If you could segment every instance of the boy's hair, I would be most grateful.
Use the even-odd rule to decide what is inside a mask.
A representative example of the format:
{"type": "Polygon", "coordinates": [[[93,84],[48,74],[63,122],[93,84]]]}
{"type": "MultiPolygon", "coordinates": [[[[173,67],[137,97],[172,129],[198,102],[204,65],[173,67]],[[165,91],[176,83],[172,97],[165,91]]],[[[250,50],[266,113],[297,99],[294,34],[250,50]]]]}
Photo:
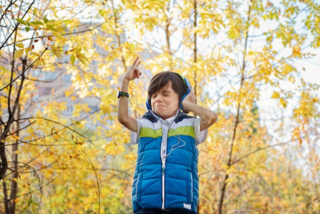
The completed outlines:
{"type": "Polygon", "coordinates": [[[152,77],[148,90],[148,100],[150,107],[151,105],[151,103],[150,102],[152,94],[153,94],[158,91],[170,81],[171,81],[173,90],[179,95],[179,103],[180,103],[183,96],[183,95],[187,93],[188,89],[187,85],[179,74],[169,71],[164,71],[162,72],[161,72],[152,77]]]}

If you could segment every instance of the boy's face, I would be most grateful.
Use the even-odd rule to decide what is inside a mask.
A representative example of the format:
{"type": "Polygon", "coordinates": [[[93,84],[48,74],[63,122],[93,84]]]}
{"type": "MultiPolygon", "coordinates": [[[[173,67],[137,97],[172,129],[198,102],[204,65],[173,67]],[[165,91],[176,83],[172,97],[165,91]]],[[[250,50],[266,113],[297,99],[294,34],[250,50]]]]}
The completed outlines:
{"type": "Polygon", "coordinates": [[[175,115],[179,107],[179,95],[173,90],[171,81],[170,81],[158,91],[151,95],[151,102],[152,110],[163,119],[166,119],[171,117],[175,115]]]}

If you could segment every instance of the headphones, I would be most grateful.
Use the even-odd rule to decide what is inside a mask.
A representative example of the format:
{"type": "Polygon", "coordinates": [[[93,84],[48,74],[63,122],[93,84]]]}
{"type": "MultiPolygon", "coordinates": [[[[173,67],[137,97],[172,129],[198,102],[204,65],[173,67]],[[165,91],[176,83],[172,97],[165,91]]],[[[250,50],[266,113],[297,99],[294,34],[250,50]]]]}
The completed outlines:
{"type": "MultiPolygon", "coordinates": [[[[182,97],[180,104],[179,104],[181,109],[183,110],[182,102],[187,95],[191,92],[191,85],[189,81],[181,75],[178,73],[174,73],[176,74],[183,80],[187,87],[187,93],[185,93],[182,97]]],[[[151,99],[147,99],[146,104],[146,106],[148,110],[152,110],[151,105],[150,107],[151,101],[151,99]]]]}

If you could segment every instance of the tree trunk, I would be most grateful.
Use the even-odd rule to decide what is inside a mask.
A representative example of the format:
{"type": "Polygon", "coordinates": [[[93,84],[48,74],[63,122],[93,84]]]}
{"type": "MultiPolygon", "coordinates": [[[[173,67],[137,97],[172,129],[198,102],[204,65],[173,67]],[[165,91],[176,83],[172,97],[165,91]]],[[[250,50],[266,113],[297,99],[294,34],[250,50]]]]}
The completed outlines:
{"type": "MultiPolygon", "coordinates": [[[[244,78],[244,71],[246,67],[245,61],[246,59],[246,55],[248,38],[248,34],[249,28],[247,28],[245,38],[244,53],[243,60],[241,70],[241,80],[239,92],[238,103],[237,109],[236,120],[234,125],[233,134],[231,142],[230,149],[228,157],[228,164],[227,162],[228,167],[231,167],[232,165],[232,155],[233,151],[234,143],[236,137],[237,125],[238,127],[240,113],[241,101],[240,97],[241,95],[241,90],[243,86],[244,78]]],[[[220,197],[218,211],[219,214],[222,214],[223,210],[223,206],[224,198],[226,190],[227,185],[227,181],[229,177],[229,175],[227,172],[224,178],[220,197]]],[[[250,1],[247,20],[248,21],[250,20],[250,16],[251,10],[252,0],[250,1]]]]}
{"type": "MultiPolygon", "coordinates": [[[[15,212],[16,203],[15,201],[17,194],[18,189],[18,185],[16,181],[18,178],[18,154],[16,154],[16,151],[18,151],[18,146],[19,141],[17,140],[12,146],[12,156],[13,154],[12,161],[12,169],[13,171],[11,183],[10,201],[10,205],[9,210],[10,208],[10,214],[14,214],[15,212]]],[[[19,139],[20,122],[15,122],[17,123],[16,127],[16,131],[17,139],[19,139]]],[[[18,108],[17,117],[17,121],[19,121],[20,117],[21,106],[19,104],[18,108]]]]}
{"type": "MultiPolygon", "coordinates": [[[[198,62],[197,61],[197,34],[198,33],[194,32],[194,50],[193,48],[194,56],[194,63],[198,62]]],[[[197,103],[197,73],[195,69],[194,74],[194,88],[195,100],[196,105],[197,103]]],[[[198,27],[197,26],[197,0],[194,0],[194,28],[198,27]]]]}

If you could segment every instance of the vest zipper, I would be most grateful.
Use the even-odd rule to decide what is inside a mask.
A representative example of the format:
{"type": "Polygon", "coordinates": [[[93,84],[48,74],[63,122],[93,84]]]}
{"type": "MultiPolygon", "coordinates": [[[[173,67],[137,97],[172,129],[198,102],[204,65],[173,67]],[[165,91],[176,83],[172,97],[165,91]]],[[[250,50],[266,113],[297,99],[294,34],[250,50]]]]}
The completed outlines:
{"type": "MultiPolygon", "coordinates": [[[[165,209],[165,169],[166,155],[167,155],[166,153],[164,158],[161,157],[162,150],[162,146],[160,146],[160,156],[162,163],[162,209],[165,209]]],[[[174,118],[169,125],[168,128],[166,136],[166,145],[168,142],[168,135],[170,128],[178,114],[178,111],[174,118]]],[[[154,116],[158,118],[158,123],[160,126],[162,130],[162,134],[163,133],[163,129],[160,120],[160,118],[156,116],[153,112],[152,110],[151,112],[154,116]]],[[[167,150],[166,148],[166,152],[167,154],[167,150]]],[[[167,145],[166,146],[167,148],[167,145]]]]}
{"type": "MultiPolygon", "coordinates": [[[[166,155],[164,159],[163,161],[162,159],[162,165],[163,163],[162,168],[162,209],[165,209],[165,167],[167,152],[167,145],[166,146],[166,155]]],[[[171,122],[168,127],[168,129],[166,135],[166,144],[169,144],[168,143],[168,136],[170,128],[174,121],[177,116],[177,114],[174,119],[171,122]]],[[[162,129],[162,126],[160,123],[161,127],[162,129]]]]}
{"type": "Polygon", "coordinates": [[[162,162],[163,166],[162,164],[162,209],[166,208],[165,207],[165,203],[164,205],[165,201],[165,185],[164,187],[165,181],[165,164],[166,163],[162,162]]]}

